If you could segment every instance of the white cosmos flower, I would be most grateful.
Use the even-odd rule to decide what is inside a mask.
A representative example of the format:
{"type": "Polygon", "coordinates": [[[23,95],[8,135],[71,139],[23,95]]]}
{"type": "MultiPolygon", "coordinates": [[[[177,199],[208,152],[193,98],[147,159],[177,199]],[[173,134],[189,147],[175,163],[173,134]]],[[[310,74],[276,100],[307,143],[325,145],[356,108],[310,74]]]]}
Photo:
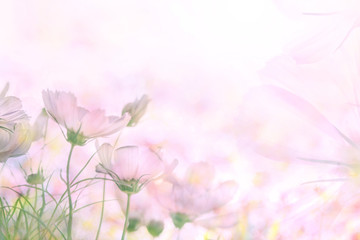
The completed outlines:
{"type": "Polygon", "coordinates": [[[8,158],[23,155],[27,152],[31,144],[32,140],[32,129],[30,126],[27,115],[25,113],[22,109],[22,105],[20,99],[13,96],[6,96],[9,86],[8,82],[3,89],[0,94],[0,162],[5,162],[8,158]]]}
{"type": "Polygon", "coordinates": [[[0,129],[0,162],[5,162],[8,158],[20,156],[26,154],[32,142],[32,134],[30,125],[27,121],[23,121],[15,124],[12,131],[9,131],[5,129],[0,129]]]}
{"type": "Polygon", "coordinates": [[[107,136],[119,131],[127,125],[130,119],[129,115],[125,113],[122,117],[112,116],[105,116],[105,111],[98,109],[93,111],[89,111],[81,107],[77,106],[77,101],[74,95],[71,93],[55,91],[55,92],[47,90],[42,92],[45,108],[51,117],[59,124],[63,126],[67,129],[67,140],[73,144],[78,145],[84,145],[88,139],[107,136]]]}
{"type": "Polygon", "coordinates": [[[9,97],[1,97],[0,100],[0,125],[3,126],[13,126],[15,122],[28,118],[27,117],[25,113],[22,109],[21,110],[22,106],[21,102],[18,98],[11,96],[7,96],[9,97]]]}
{"type": "Polygon", "coordinates": [[[0,94],[0,128],[5,129],[11,130],[15,123],[22,120],[27,119],[27,115],[25,113],[22,109],[22,105],[20,99],[17,98],[13,96],[6,96],[6,94],[9,88],[9,84],[7,83],[3,89],[0,94]]]}

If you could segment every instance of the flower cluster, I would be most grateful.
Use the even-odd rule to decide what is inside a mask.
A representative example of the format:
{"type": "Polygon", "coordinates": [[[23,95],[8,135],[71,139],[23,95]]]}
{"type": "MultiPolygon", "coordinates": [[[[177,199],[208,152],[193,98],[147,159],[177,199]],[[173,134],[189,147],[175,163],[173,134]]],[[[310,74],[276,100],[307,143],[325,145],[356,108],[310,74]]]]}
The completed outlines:
{"type": "MultiPolygon", "coordinates": [[[[58,192],[64,191],[60,195],[53,193],[48,189],[53,174],[49,174],[40,161],[36,172],[26,173],[27,164],[19,165],[25,174],[26,183],[8,189],[20,195],[12,207],[5,198],[0,198],[0,204],[14,212],[4,212],[0,217],[8,218],[17,217],[17,224],[9,226],[5,220],[0,224],[0,232],[4,232],[3,237],[36,238],[36,239],[51,238],[57,239],[60,235],[68,240],[77,239],[75,226],[76,212],[80,210],[78,206],[79,196],[89,185],[85,182],[104,181],[103,188],[102,208],[96,236],[96,240],[100,237],[106,199],[105,187],[107,182],[116,187],[116,195],[125,217],[122,229],[121,240],[125,239],[127,232],[134,235],[142,226],[146,226],[147,232],[154,237],[160,236],[166,230],[166,221],[172,221],[175,228],[181,229],[187,222],[211,228],[232,226],[236,224],[238,219],[219,214],[219,210],[235,196],[236,182],[228,181],[215,185],[211,183],[215,176],[213,166],[204,162],[190,165],[186,177],[181,180],[174,175],[179,160],[168,160],[159,149],[146,145],[119,145],[120,134],[114,144],[109,143],[110,136],[124,131],[125,127],[133,127],[139,124],[150,100],[146,95],[124,106],[120,116],[107,116],[104,110],[99,109],[91,110],[78,106],[76,97],[68,92],[47,90],[42,92],[44,107],[32,124],[22,108],[21,102],[17,97],[5,96],[10,85],[6,85],[0,96],[0,162],[5,162],[10,158],[28,154],[24,159],[31,161],[37,153],[32,153],[29,148],[33,142],[38,141],[35,145],[43,144],[39,151],[43,152],[47,145],[51,146],[53,140],[47,140],[48,124],[57,124],[70,148],[65,167],[65,178],[60,170],[60,182],[55,183],[58,192]],[[75,156],[80,148],[85,148],[91,140],[95,140],[96,152],[86,161],[80,161],[75,156]],[[90,164],[95,155],[99,160],[92,172],[95,176],[87,178],[82,177],[84,171],[90,164]],[[24,224],[29,216],[33,218],[24,232],[17,229],[19,224],[24,224]],[[164,192],[170,186],[172,192],[164,192]],[[72,174],[80,167],[76,175],[72,174]],[[49,118],[54,121],[48,123],[49,118]]],[[[86,202],[86,206],[90,206],[94,203],[86,202]]],[[[121,142],[127,141],[125,137],[121,142]]]]}

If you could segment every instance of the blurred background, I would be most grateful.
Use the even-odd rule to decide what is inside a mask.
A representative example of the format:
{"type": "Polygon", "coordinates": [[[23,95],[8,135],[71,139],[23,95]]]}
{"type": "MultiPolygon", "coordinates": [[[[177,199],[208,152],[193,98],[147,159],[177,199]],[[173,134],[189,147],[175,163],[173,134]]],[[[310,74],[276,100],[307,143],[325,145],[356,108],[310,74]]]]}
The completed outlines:
{"type": "MultiPolygon", "coordinates": [[[[244,111],[257,111],[257,119],[268,118],[261,114],[264,106],[271,112],[272,108],[251,95],[250,89],[263,84],[263,75],[259,75],[259,70],[276,69],[267,63],[278,56],[326,22],[320,18],[306,18],[288,5],[297,7],[297,1],[243,0],[208,1],[196,0],[169,1],[77,0],[55,1],[51,0],[0,1],[0,78],[2,84],[10,83],[9,94],[20,98],[26,111],[33,121],[43,108],[41,93],[43,89],[71,91],[77,97],[79,105],[91,109],[101,108],[111,115],[120,115],[123,105],[147,93],[151,100],[146,114],[137,127],[125,130],[120,137],[120,144],[146,144],[163,148],[168,158],[180,160],[177,171],[181,172],[192,162],[206,161],[215,166],[220,180],[235,179],[239,186],[237,194],[232,203],[238,207],[241,223],[229,234],[236,239],[276,239],[279,224],[284,218],[273,214],[281,209],[277,204],[298,199],[302,192],[290,193],[285,198],[280,190],[304,182],[303,175],[319,177],[319,170],[310,166],[290,166],[287,161],[273,161],[252,152],[253,145],[247,136],[261,135],[262,140],[272,144],[280,139],[286,123],[278,122],[276,130],[262,127],[260,123],[244,118],[244,111]],[[263,238],[245,238],[245,231],[251,232],[255,227],[243,222],[255,223],[263,233],[263,238]],[[259,219],[259,214],[265,214],[270,220],[259,219]],[[281,174],[288,174],[288,178],[277,180],[281,174]],[[252,109],[251,104],[261,107],[252,109]]],[[[50,151],[41,154],[42,165],[49,173],[64,167],[65,161],[61,160],[66,144],[57,125],[50,123],[50,151]]],[[[104,239],[119,239],[123,215],[117,203],[110,203],[105,208],[104,239]]],[[[80,220],[97,218],[100,206],[79,216],[78,239],[87,239],[96,232],[97,222],[80,220]]],[[[95,148],[92,142],[87,148],[75,150],[79,160],[84,156],[89,157],[95,148]]],[[[35,145],[29,156],[34,162],[39,161],[40,147],[35,145]]],[[[86,193],[95,200],[101,198],[99,191],[86,193]]],[[[283,120],[288,111],[281,109],[276,111],[283,120]]],[[[146,239],[144,230],[142,237],[129,235],[129,239],[146,239]]],[[[197,239],[202,239],[205,229],[201,229],[197,239]]],[[[12,173],[21,182],[22,174],[12,173]]],[[[93,176],[94,163],[87,174],[93,176]]],[[[114,198],[113,191],[108,191],[108,198],[114,198]]],[[[171,239],[165,233],[162,239],[171,239]]],[[[8,184],[7,180],[2,179],[2,184],[8,184]]],[[[289,75],[280,79],[286,81],[289,75]]]]}

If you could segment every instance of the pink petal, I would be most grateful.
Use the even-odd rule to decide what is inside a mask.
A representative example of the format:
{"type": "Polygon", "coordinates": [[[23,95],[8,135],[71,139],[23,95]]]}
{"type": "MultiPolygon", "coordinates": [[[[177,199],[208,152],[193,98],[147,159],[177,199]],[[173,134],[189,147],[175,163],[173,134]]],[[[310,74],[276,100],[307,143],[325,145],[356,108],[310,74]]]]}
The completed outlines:
{"type": "Polygon", "coordinates": [[[165,165],[158,155],[152,151],[144,148],[145,149],[141,149],[141,157],[138,171],[137,176],[137,178],[144,177],[143,181],[144,180],[155,177],[156,176],[164,172],[165,165]]]}
{"type": "Polygon", "coordinates": [[[235,194],[237,190],[238,186],[236,182],[234,181],[227,181],[222,183],[218,186],[218,187],[211,191],[209,197],[210,200],[208,208],[215,209],[220,207],[231,201],[235,194]]]}
{"type": "Polygon", "coordinates": [[[125,147],[121,147],[115,150],[114,155],[113,171],[117,174],[120,179],[129,180],[133,179],[137,179],[138,173],[139,164],[140,156],[138,147],[134,146],[127,146],[125,147]]]}
{"type": "Polygon", "coordinates": [[[211,165],[209,163],[203,162],[197,162],[199,163],[195,163],[190,166],[187,172],[187,181],[193,184],[199,184],[203,186],[207,186],[211,184],[211,181],[208,179],[214,179],[215,175],[215,168],[211,165]]]}
{"type": "Polygon", "coordinates": [[[57,92],[59,91],[53,92],[48,90],[42,92],[44,104],[46,109],[49,113],[52,118],[60,124],[70,130],[77,131],[80,126],[78,109],[75,96],[73,94],[64,92],[57,92]]]}
{"type": "Polygon", "coordinates": [[[311,122],[317,127],[334,138],[337,139],[341,138],[354,147],[356,145],[344,134],[338,129],[323,115],[312,105],[308,102],[300,97],[288,91],[281,88],[275,86],[267,85],[268,86],[260,87],[254,91],[262,91],[272,93],[281,99],[294,109],[296,110],[311,122]]]}

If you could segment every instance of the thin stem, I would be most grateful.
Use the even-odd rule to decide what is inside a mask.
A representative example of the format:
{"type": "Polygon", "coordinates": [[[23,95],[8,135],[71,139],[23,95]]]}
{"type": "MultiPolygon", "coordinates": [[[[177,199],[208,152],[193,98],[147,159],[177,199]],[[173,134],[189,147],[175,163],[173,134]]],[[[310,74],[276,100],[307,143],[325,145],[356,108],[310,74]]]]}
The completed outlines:
{"type": "MultiPolygon", "coordinates": [[[[34,207],[36,215],[38,215],[37,205],[38,199],[38,188],[36,183],[35,188],[35,198],[34,207]]],[[[38,229],[38,233],[40,236],[40,224],[38,221],[37,225],[38,229]]]]}
{"type": "Polygon", "coordinates": [[[44,185],[42,182],[42,204],[39,214],[40,218],[43,214],[46,203],[45,196],[44,185]]]}
{"type": "Polygon", "coordinates": [[[71,189],[70,176],[70,162],[73,150],[75,146],[74,144],[71,144],[71,146],[68,158],[66,170],[66,178],[67,192],[69,203],[69,218],[67,228],[67,239],[70,240],[72,239],[72,233],[71,235],[72,229],[72,222],[73,208],[71,196],[71,189]]]}
{"type": "Polygon", "coordinates": [[[90,158],[86,163],[84,166],[73,179],[71,182],[71,186],[79,176],[84,170],[88,165],[94,156],[96,155],[97,151],[90,157],[90,158]]]}
{"type": "MultiPolygon", "coordinates": [[[[105,194],[106,180],[104,180],[103,183],[103,189],[102,200],[101,211],[100,220],[97,232],[96,239],[97,240],[99,236],[100,232],[103,219],[104,211],[105,194]]],[[[104,177],[105,179],[105,175],[104,173],[104,177]]]]}
{"type": "Polygon", "coordinates": [[[125,216],[125,220],[123,230],[122,236],[121,240],[124,240],[125,238],[128,222],[128,217],[129,213],[130,203],[131,194],[128,193],[127,196],[127,204],[125,216]]]}

